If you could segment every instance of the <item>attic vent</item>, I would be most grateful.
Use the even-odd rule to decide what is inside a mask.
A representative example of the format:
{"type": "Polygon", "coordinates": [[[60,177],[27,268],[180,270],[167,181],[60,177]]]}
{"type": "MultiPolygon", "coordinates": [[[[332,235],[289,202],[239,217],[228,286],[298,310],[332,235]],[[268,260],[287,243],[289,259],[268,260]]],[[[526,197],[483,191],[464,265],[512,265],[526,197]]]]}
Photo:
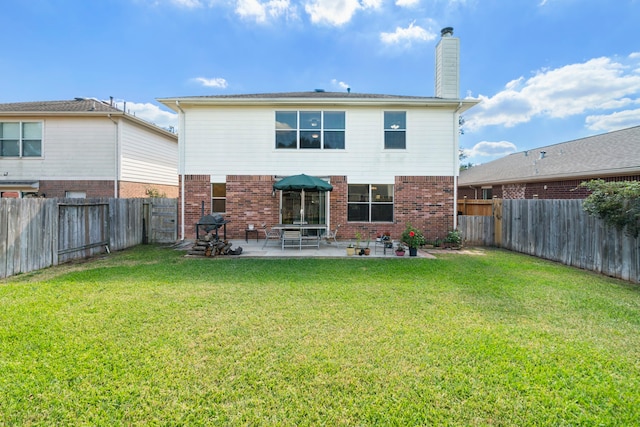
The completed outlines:
{"type": "Polygon", "coordinates": [[[540,157],[538,158],[542,159],[545,158],[546,152],[547,151],[540,151],[540,157]]]}
{"type": "Polygon", "coordinates": [[[314,91],[318,93],[323,93],[326,91],[323,89],[315,89],[314,91]]]}

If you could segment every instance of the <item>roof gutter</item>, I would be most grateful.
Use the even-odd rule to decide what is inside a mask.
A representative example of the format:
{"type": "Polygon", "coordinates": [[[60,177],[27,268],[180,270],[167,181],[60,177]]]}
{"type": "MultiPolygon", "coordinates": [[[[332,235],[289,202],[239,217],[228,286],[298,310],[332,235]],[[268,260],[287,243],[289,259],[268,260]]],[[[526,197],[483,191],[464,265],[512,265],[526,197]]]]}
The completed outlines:
{"type": "Polygon", "coordinates": [[[232,106],[255,106],[262,105],[285,106],[297,105],[338,106],[365,106],[378,107],[382,106],[395,107],[421,107],[446,108],[457,107],[456,112],[463,112],[481,102],[478,100],[453,101],[448,99],[432,98],[428,99],[422,98],[413,99],[397,98],[370,99],[366,98],[244,98],[209,98],[187,97],[185,98],[174,98],[158,99],[159,102],[176,111],[179,111],[180,101],[182,105],[205,106],[223,106],[227,107],[232,106]]]}
{"type": "Polygon", "coordinates": [[[606,169],[590,171],[584,171],[577,173],[530,176],[514,178],[508,178],[493,179],[481,181],[471,181],[459,183],[468,187],[487,185],[508,184],[517,184],[538,182],[576,180],[589,180],[595,177],[607,177],[618,176],[637,175],[640,171],[640,167],[624,167],[622,168],[606,169]]]}

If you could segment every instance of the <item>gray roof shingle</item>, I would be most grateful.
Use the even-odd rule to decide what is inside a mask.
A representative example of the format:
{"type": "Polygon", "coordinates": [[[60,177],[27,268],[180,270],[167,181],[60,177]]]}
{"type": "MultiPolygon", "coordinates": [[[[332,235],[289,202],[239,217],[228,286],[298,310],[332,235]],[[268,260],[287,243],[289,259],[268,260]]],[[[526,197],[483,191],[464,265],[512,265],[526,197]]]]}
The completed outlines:
{"type": "Polygon", "coordinates": [[[475,166],[461,172],[458,182],[460,186],[531,182],[537,181],[563,179],[594,178],[598,177],[632,175],[640,173],[640,125],[616,131],[515,153],[482,165],[475,166]]]}
{"type": "Polygon", "coordinates": [[[349,92],[330,92],[319,90],[314,91],[291,92],[271,93],[244,94],[228,95],[217,95],[193,96],[185,97],[191,99],[270,99],[288,99],[292,98],[311,99],[324,99],[328,98],[335,99],[403,99],[411,100],[428,99],[439,99],[434,97],[393,95],[357,93],[349,92]]]}
{"type": "Polygon", "coordinates": [[[27,113],[38,112],[54,113],[73,112],[98,112],[123,113],[116,108],[111,106],[107,103],[96,99],[81,98],[77,98],[73,100],[49,101],[24,102],[0,104],[0,112],[23,112],[27,113]]]}

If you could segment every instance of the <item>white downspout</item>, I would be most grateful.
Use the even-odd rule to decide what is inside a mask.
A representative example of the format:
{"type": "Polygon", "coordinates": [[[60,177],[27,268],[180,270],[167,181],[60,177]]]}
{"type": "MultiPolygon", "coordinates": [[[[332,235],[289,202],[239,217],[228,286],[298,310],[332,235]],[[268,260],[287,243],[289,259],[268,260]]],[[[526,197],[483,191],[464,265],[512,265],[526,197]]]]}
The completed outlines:
{"type": "Polygon", "coordinates": [[[462,106],[462,102],[458,102],[460,103],[454,112],[453,118],[454,122],[454,163],[454,173],[453,206],[453,229],[456,230],[457,228],[457,203],[458,191],[457,191],[459,171],[459,157],[458,153],[459,149],[459,116],[458,112],[462,106]]]}
{"type": "Polygon", "coordinates": [[[181,225],[180,240],[185,241],[185,166],[185,128],[184,124],[185,120],[185,111],[182,109],[178,100],[176,100],[176,107],[180,110],[179,117],[178,139],[179,145],[179,172],[181,184],[180,193],[181,191],[181,220],[180,218],[181,225]]]}
{"type": "Polygon", "coordinates": [[[119,197],[118,191],[119,171],[120,162],[119,153],[119,123],[113,119],[112,115],[108,113],[108,118],[114,123],[115,127],[114,155],[114,167],[115,171],[114,182],[114,199],[119,197]]]}

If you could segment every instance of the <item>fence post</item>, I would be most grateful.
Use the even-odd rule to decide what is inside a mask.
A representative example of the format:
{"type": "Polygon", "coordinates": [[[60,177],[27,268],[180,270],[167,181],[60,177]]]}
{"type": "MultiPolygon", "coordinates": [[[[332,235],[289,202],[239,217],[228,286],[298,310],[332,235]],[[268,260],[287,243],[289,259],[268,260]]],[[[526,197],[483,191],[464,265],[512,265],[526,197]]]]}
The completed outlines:
{"type": "Polygon", "coordinates": [[[502,199],[498,199],[497,197],[493,197],[493,206],[492,206],[494,225],[494,239],[493,239],[495,247],[502,247],[502,199]]]}

